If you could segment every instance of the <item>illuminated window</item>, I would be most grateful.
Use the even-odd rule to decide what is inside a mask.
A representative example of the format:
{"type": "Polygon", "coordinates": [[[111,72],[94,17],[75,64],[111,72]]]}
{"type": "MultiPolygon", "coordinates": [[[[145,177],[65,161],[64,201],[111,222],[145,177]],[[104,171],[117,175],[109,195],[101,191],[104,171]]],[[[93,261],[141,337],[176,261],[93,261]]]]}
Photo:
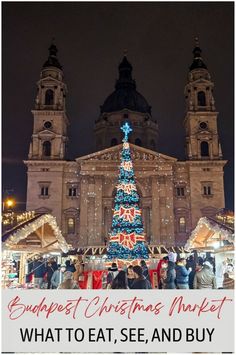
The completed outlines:
{"type": "Polygon", "coordinates": [[[180,217],[179,220],[179,232],[184,233],[186,232],[186,221],[185,217],[180,217]]]}
{"type": "Polygon", "coordinates": [[[74,218],[70,218],[72,217],[68,218],[67,223],[67,233],[70,234],[75,234],[75,222],[74,218]]]}

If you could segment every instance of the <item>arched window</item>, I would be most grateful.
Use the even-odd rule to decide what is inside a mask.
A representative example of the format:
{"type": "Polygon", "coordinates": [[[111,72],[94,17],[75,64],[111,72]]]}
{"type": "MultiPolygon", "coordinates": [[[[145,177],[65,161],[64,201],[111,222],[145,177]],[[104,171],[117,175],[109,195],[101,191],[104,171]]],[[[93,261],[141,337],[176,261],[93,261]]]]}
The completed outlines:
{"type": "Polygon", "coordinates": [[[208,142],[204,141],[202,141],[201,144],[201,156],[204,157],[208,157],[209,155],[209,147],[208,142]]]}
{"type": "Polygon", "coordinates": [[[49,89],[48,89],[45,94],[45,105],[53,105],[54,101],[54,94],[53,90],[49,89]]]}
{"type": "Polygon", "coordinates": [[[43,144],[43,156],[46,157],[50,157],[51,155],[51,142],[49,141],[45,141],[43,144]]]}
{"type": "Polygon", "coordinates": [[[206,100],[205,93],[203,91],[199,91],[201,92],[198,92],[197,97],[198,95],[198,106],[206,106],[206,100]]]}
{"type": "Polygon", "coordinates": [[[186,221],[185,217],[180,217],[179,220],[179,232],[184,233],[186,232],[186,221]]]}
{"type": "Polygon", "coordinates": [[[118,143],[117,139],[116,138],[112,138],[111,141],[111,147],[117,145],[118,143]]]}
{"type": "Polygon", "coordinates": [[[68,217],[67,224],[67,233],[70,234],[75,234],[75,219],[70,217],[69,219],[68,217]]]}
{"type": "Polygon", "coordinates": [[[154,139],[150,141],[150,147],[152,150],[156,150],[156,145],[154,139]]]}
{"type": "Polygon", "coordinates": [[[142,143],[140,138],[136,138],[135,141],[135,145],[140,146],[142,146],[142,143]]]}

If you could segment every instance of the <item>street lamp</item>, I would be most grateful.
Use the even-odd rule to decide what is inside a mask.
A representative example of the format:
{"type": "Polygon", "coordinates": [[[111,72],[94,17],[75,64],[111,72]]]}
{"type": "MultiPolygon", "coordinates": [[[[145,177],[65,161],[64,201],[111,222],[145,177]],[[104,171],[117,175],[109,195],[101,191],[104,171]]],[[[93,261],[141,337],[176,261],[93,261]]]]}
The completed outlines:
{"type": "Polygon", "coordinates": [[[4,207],[6,206],[7,207],[7,211],[11,211],[13,207],[14,207],[16,203],[14,199],[12,198],[7,198],[3,203],[3,212],[5,209],[4,207]]]}

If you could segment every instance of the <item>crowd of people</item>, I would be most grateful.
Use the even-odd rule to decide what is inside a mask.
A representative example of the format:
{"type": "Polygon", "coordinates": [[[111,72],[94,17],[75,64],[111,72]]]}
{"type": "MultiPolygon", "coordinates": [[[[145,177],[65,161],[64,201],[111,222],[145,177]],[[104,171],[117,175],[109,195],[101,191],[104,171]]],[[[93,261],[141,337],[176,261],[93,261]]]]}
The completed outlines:
{"type": "MultiPolygon", "coordinates": [[[[204,259],[200,257],[195,258],[192,254],[189,258],[178,257],[176,253],[171,252],[158,262],[156,271],[157,277],[157,289],[164,289],[234,289],[234,279],[230,277],[229,268],[234,266],[231,264],[226,265],[225,261],[220,265],[215,266],[214,262],[214,258],[210,257],[204,259]]],[[[65,264],[59,265],[54,258],[46,260],[39,256],[28,263],[28,269],[27,282],[31,282],[30,278],[34,277],[34,283],[38,288],[57,289],[79,289],[79,278],[82,273],[80,262],[71,262],[71,260],[66,260],[65,264]]],[[[111,289],[152,289],[153,287],[150,277],[148,267],[145,261],[141,260],[139,265],[125,265],[123,269],[119,270],[117,264],[113,262],[108,271],[105,282],[104,288],[111,289]]]]}
{"type": "Polygon", "coordinates": [[[49,289],[68,289],[79,288],[76,279],[79,272],[79,265],[75,263],[70,260],[66,260],[65,265],[58,264],[54,258],[48,259],[49,260],[44,259],[40,256],[36,256],[34,260],[28,260],[28,273],[26,277],[26,282],[31,282],[34,276],[34,284],[40,289],[46,288],[49,289]]]}
{"type": "Polygon", "coordinates": [[[158,288],[161,289],[234,289],[234,279],[231,278],[228,271],[234,265],[230,264],[226,265],[225,261],[215,267],[214,258],[210,257],[204,259],[200,257],[196,258],[192,255],[187,259],[180,257],[177,260],[177,254],[172,252],[167,256],[160,260],[157,266],[157,270],[158,288]]]}
{"type": "Polygon", "coordinates": [[[130,265],[124,270],[118,271],[117,263],[112,263],[112,267],[108,269],[107,281],[106,288],[111,289],[152,289],[152,286],[149,273],[148,268],[145,261],[141,259],[140,265],[136,265],[134,266],[130,265]]]}

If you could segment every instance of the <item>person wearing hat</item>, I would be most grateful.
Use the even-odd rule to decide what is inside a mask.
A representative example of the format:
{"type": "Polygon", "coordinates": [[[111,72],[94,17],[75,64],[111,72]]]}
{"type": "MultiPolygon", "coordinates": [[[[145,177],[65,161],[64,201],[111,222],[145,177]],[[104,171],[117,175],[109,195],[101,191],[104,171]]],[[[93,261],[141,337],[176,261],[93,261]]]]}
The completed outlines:
{"type": "Polygon", "coordinates": [[[215,274],[214,276],[213,270],[213,266],[209,261],[205,261],[201,270],[197,272],[196,272],[193,285],[194,289],[215,289],[217,288],[215,274]]]}
{"type": "Polygon", "coordinates": [[[62,283],[63,279],[63,274],[64,274],[66,270],[66,266],[64,265],[58,265],[58,269],[54,271],[54,272],[51,278],[51,284],[53,289],[57,289],[60,284],[62,283]]]}
{"type": "Polygon", "coordinates": [[[65,271],[63,277],[63,281],[58,287],[58,289],[79,289],[79,287],[77,283],[73,280],[73,272],[69,271],[65,271]]]}
{"type": "Polygon", "coordinates": [[[172,252],[169,252],[168,257],[168,265],[166,274],[166,278],[163,279],[163,288],[166,289],[176,289],[176,285],[175,283],[176,277],[176,273],[175,268],[176,264],[177,254],[172,252]]]}
{"type": "Polygon", "coordinates": [[[136,264],[133,268],[134,273],[135,277],[135,279],[131,287],[133,289],[152,289],[151,283],[149,282],[143,274],[143,270],[141,266],[137,265],[136,264]]]}
{"type": "Polygon", "coordinates": [[[108,268],[107,283],[107,288],[111,288],[112,283],[115,278],[118,274],[118,272],[119,274],[117,265],[114,261],[114,264],[113,262],[110,268],[108,268]]]}

